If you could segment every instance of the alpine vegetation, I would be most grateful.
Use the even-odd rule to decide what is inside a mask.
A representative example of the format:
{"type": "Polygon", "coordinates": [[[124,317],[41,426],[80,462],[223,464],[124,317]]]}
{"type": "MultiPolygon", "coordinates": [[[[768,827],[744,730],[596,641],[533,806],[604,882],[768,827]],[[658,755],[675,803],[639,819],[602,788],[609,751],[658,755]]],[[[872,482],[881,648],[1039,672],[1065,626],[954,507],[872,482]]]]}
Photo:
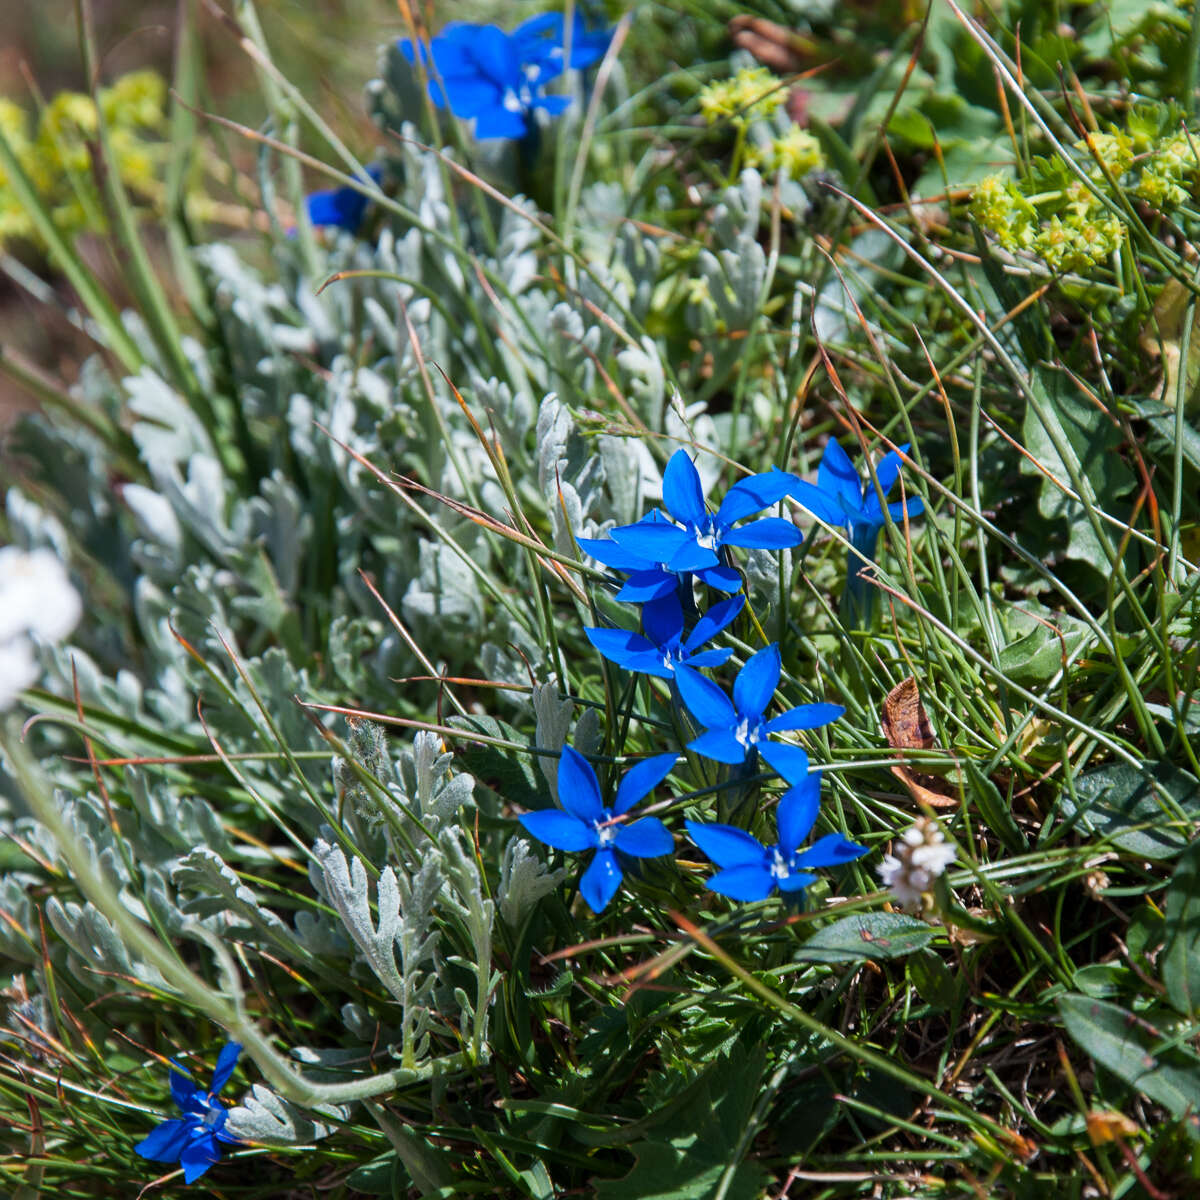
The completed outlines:
{"type": "Polygon", "coordinates": [[[82,2],[79,63],[55,65],[93,90],[0,98],[0,381],[28,410],[3,422],[0,545],[0,1192],[15,1197],[127,1197],[169,1188],[238,1198],[390,1196],[694,1200],[1193,1196],[1200,1185],[1200,841],[1200,366],[1194,245],[1200,242],[1196,40],[1183,5],[894,5],[482,7],[432,26],[427,6],[179,4],[172,76],[110,75],[123,5],[82,2]],[[372,26],[379,56],[365,63],[326,27],[334,11],[372,26]]]}

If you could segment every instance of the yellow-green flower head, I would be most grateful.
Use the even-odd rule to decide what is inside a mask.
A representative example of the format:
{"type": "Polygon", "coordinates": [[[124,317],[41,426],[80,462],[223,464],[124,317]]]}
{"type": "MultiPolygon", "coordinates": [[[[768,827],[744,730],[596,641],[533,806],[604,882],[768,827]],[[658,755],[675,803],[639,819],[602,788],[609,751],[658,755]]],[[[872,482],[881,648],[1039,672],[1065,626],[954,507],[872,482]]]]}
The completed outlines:
{"type": "Polygon", "coordinates": [[[772,139],[767,146],[756,148],[754,156],[757,162],[773,171],[782,170],[788,177],[798,179],[814,170],[822,169],[826,162],[818,138],[794,123],[786,132],[772,139]]]}
{"type": "Polygon", "coordinates": [[[166,83],[155,71],[141,70],[123,75],[100,93],[100,104],[107,123],[114,128],[139,126],[148,129],[159,129],[165,122],[166,83]]]}
{"type": "Polygon", "coordinates": [[[1089,132],[1085,139],[1076,143],[1076,148],[1088,151],[1102,162],[1114,176],[1118,176],[1125,172],[1133,161],[1134,153],[1133,140],[1128,133],[1114,128],[1110,133],[1089,132]]]}
{"type": "Polygon", "coordinates": [[[786,89],[782,80],[763,67],[743,68],[729,79],[715,81],[705,86],[699,94],[699,109],[707,124],[714,125],[726,119],[743,125],[747,120],[769,116],[786,102],[786,89]]]}
{"type": "Polygon", "coordinates": [[[1083,181],[1075,179],[1065,187],[1065,195],[1067,199],[1067,207],[1073,216],[1086,220],[1101,209],[1101,201],[1086,185],[1083,181]]]}
{"type": "Polygon", "coordinates": [[[95,104],[90,97],[80,93],[61,92],[42,111],[39,121],[35,160],[36,164],[35,180],[42,191],[52,188],[57,178],[63,174],[87,173],[90,169],[90,155],[85,140],[95,136],[98,128],[98,116],[95,104]]]}
{"type": "Polygon", "coordinates": [[[1067,259],[1071,256],[1074,250],[1074,231],[1064,224],[1059,217],[1054,216],[1044,223],[1034,238],[1034,249],[1052,270],[1060,270],[1065,268],[1067,259]]]}
{"type": "Polygon", "coordinates": [[[1156,209],[1174,208],[1185,202],[1188,194],[1186,189],[1169,173],[1160,169],[1156,166],[1145,169],[1134,187],[1136,195],[1156,209]]]}

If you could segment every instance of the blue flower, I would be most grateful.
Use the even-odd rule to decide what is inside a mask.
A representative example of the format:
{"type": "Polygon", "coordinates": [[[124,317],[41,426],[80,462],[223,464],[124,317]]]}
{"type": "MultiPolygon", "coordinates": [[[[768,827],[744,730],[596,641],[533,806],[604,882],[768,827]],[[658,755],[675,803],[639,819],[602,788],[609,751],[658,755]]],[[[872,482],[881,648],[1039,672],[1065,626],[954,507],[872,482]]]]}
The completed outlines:
{"type": "MultiPolygon", "coordinates": [[[[910,448],[905,443],[881,459],[874,471],[879,485],[878,492],[871,478],[862,479],[840,444],[832,437],[827,441],[819,468],[817,485],[796,479],[790,494],[795,500],[827,524],[846,527],[852,542],[859,549],[869,545],[873,556],[875,538],[886,522],[880,501],[879,491],[886,497],[896,482],[903,463],[901,455],[910,448]]],[[[906,502],[910,519],[923,513],[923,502],[916,496],[905,501],[896,501],[887,506],[893,521],[903,520],[906,502]]]]}
{"type": "Polygon", "coordinates": [[[603,806],[596,774],[586,759],[570,746],[563,746],[557,777],[559,799],[563,810],[549,809],[526,813],[519,818],[526,831],[553,848],[575,852],[597,850],[581,880],[580,889],[593,914],[602,912],[618,889],[623,875],[618,854],[651,859],[672,852],[675,841],[660,819],[649,817],[628,824],[619,820],[667,776],[678,758],[674,753],[653,756],[638,763],[625,774],[619,785],[611,811],[603,806]]]}
{"type": "Polygon", "coordinates": [[[744,606],[745,597],[738,595],[715,605],[697,622],[688,638],[683,638],[684,614],[677,592],[673,589],[665,595],[647,602],[642,609],[644,636],[622,629],[584,628],[585,633],[593,645],[602,655],[626,670],[649,674],[666,679],[672,678],[678,664],[696,668],[720,666],[733,654],[732,648],[705,650],[699,649],[730,624],[744,606]]]}
{"type": "Polygon", "coordinates": [[[777,807],[778,843],[766,847],[747,832],[731,825],[685,822],[688,833],[697,846],[721,869],[706,882],[708,889],[738,901],[757,901],[765,899],[775,890],[785,893],[798,893],[816,880],[806,869],[840,865],[867,854],[867,848],[852,842],[840,834],[827,834],[802,853],[798,848],[814,826],[819,806],[820,776],[813,774],[784,794],[777,807]]]}
{"type": "MultiPolygon", "coordinates": [[[[864,627],[871,623],[877,590],[869,584],[864,573],[875,558],[879,534],[886,522],[880,498],[881,492],[885,500],[897,480],[902,464],[901,456],[909,447],[907,443],[884,456],[875,468],[878,490],[872,478],[862,479],[839,443],[832,437],[827,441],[819,468],[817,485],[797,479],[790,495],[801,505],[830,525],[846,527],[855,554],[851,555],[842,603],[843,620],[864,627]]],[[[888,504],[888,512],[894,521],[915,517],[923,513],[923,502],[918,496],[888,504]]]]}
{"type": "Polygon", "coordinates": [[[610,537],[622,548],[650,562],[661,563],[671,572],[705,574],[720,565],[720,551],[723,546],[774,549],[793,547],[801,543],[802,535],[790,521],[776,517],[763,518],[735,528],[736,523],[783,499],[799,481],[795,477],[776,469],[743,479],[730,488],[715,513],[710,513],[705,503],[699,473],[686,451],[680,448],[668,462],[663,479],[663,502],[673,521],[641,522],[613,529],[610,537]]]}
{"type": "MultiPolygon", "coordinates": [[[[397,45],[411,63],[419,54],[423,65],[436,76],[428,81],[429,95],[438,108],[449,107],[456,117],[475,120],[475,136],[480,139],[521,138],[528,132],[531,115],[538,108],[557,116],[569,103],[569,97],[544,95],[544,85],[562,73],[565,23],[561,14],[546,13],[529,19],[509,35],[496,26],[452,21],[427,46],[403,38],[397,45]]],[[[612,35],[607,32],[589,32],[577,16],[572,28],[571,67],[584,67],[602,56],[612,35]]]]}
{"type": "Polygon", "coordinates": [[[139,1155],[155,1162],[177,1162],[183,1167],[185,1183],[191,1184],[221,1158],[219,1144],[238,1144],[238,1140],[224,1131],[228,1109],[216,1097],[231,1077],[242,1048],[238,1043],[230,1042],[219,1053],[210,1089],[206,1092],[197,1086],[172,1059],[172,1065],[179,1069],[170,1071],[170,1091],[184,1117],[164,1121],[134,1148],[139,1155]]]}
{"type": "MultiPolygon", "coordinates": [[[[306,197],[305,203],[309,222],[315,226],[332,226],[354,233],[360,226],[370,200],[362,191],[348,185],[340,188],[313,192],[306,197]]],[[[368,176],[376,185],[382,179],[382,169],[374,164],[366,168],[368,176]]]]}
{"type": "Polygon", "coordinates": [[[674,676],[684,703],[706,732],[688,744],[688,748],[701,755],[728,764],[740,764],[757,752],[790,784],[805,780],[808,770],[808,756],[802,747],[767,740],[771,733],[817,728],[841,717],[845,708],[825,702],[797,706],[768,721],[763,716],[773,697],[782,671],[778,644],[773,643],[749,657],[735,679],[732,702],[718,685],[684,665],[677,668],[674,676]]]}
{"type": "MultiPolygon", "coordinates": [[[[626,573],[629,577],[616,596],[617,600],[630,603],[644,603],[677,592],[681,582],[679,577],[662,563],[642,556],[608,538],[602,539],[577,538],[577,542],[582,550],[610,568],[626,573]]],[[[703,573],[704,581],[713,587],[726,592],[738,592],[743,582],[736,571],[722,567],[715,567],[703,573]]],[[[674,527],[666,516],[657,511],[651,511],[638,523],[644,525],[662,524],[674,527]]]]}

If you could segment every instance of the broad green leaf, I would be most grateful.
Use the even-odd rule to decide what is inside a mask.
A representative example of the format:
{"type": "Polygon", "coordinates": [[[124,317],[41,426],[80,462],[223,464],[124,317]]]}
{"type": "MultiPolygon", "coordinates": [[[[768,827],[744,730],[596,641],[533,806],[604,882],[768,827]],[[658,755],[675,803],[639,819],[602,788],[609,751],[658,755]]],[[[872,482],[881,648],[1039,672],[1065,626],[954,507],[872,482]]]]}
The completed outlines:
{"type": "Polygon", "coordinates": [[[956,977],[940,956],[930,949],[923,949],[911,955],[907,963],[907,971],[910,980],[923,1000],[934,1008],[941,1009],[953,1008],[959,1001],[960,992],[959,985],[960,976],[956,977]]]}
{"type": "Polygon", "coordinates": [[[833,963],[879,960],[901,957],[924,947],[933,939],[937,931],[923,921],[900,914],[876,912],[845,917],[820,930],[800,948],[796,956],[803,960],[833,963]]]}
{"type": "Polygon", "coordinates": [[[1193,842],[1177,861],[1166,896],[1165,943],[1161,954],[1162,976],[1170,1003],[1181,1013],[1191,1017],[1200,1006],[1200,842],[1193,842]]]}
{"type": "Polygon", "coordinates": [[[1114,1073],[1133,1089],[1167,1109],[1173,1117],[1184,1120],[1185,1126],[1193,1136],[1200,1138],[1200,1058],[1180,1045],[1166,1045],[1167,1038],[1145,1020],[1116,1005],[1075,994],[1065,994],[1058,999],[1059,1011],[1067,1030],[1076,1043],[1098,1063],[1114,1073]]]}
{"type": "Polygon", "coordinates": [[[1170,858],[1191,840],[1195,822],[1200,821],[1200,784],[1187,772],[1164,763],[1148,764],[1143,772],[1127,764],[1110,765],[1077,777],[1075,787],[1079,808],[1067,791],[1061,796],[1060,811],[1068,819],[1073,818],[1076,829],[1108,840],[1121,849],[1148,859],[1170,858]]]}

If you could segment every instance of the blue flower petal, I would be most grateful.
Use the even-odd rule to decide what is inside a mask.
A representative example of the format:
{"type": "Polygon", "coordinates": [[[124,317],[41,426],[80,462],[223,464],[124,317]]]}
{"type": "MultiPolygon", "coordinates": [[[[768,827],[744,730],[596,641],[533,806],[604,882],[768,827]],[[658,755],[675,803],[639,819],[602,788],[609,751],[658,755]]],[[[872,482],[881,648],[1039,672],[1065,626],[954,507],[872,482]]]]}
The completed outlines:
{"type": "Polygon", "coordinates": [[[737,718],[735,708],[721,688],[710,680],[685,667],[676,670],[676,678],[680,693],[688,709],[702,727],[710,729],[715,728],[729,729],[735,725],[737,718]]]}
{"type": "Polygon", "coordinates": [[[711,669],[724,664],[733,654],[733,648],[725,648],[721,649],[712,649],[691,655],[682,660],[682,664],[694,669],[711,669]]]}
{"type": "Polygon", "coordinates": [[[177,1162],[180,1155],[189,1143],[191,1132],[195,1123],[185,1119],[172,1119],[163,1122],[157,1126],[141,1141],[134,1148],[137,1154],[152,1161],[161,1162],[177,1162]]]}
{"type": "Polygon", "coordinates": [[[810,874],[793,871],[781,878],[775,880],[776,885],[782,892],[789,893],[799,892],[816,881],[817,876],[810,874]]]}
{"type": "Polygon", "coordinates": [[[520,139],[527,133],[528,123],[526,115],[522,112],[513,112],[498,104],[474,114],[476,122],[474,130],[475,137],[479,140],[508,139],[520,139]]]}
{"type": "Polygon", "coordinates": [[[646,639],[635,633],[625,630],[596,628],[585,628],[584,632],[588,639],[601,655],[620,666],[628,669],[628,664],[631,657],[646,652],[655,653],[655,647],[646,639]]]}
{"type": "Polygon", "coordinates": [[[803,780],[786,791],[779,802],[776,814],[779,847],[785,855],[793,854],[811,831],[818,814],[820,799],[820,773],[811,773],[803,780]]]}
{"type": "Polygon", "coordinates": [[[707,515],[700,476],[691,458],[682,447],[674,453],[668,462],[664,472],[662,491],[664,504],[673,517],[686,524],[702,527],[705,523],[707,515]]]}
{"type": "Polygon", "coordinates": [[[571,97],[557,94],[549,95],[535,93],[532,102],[532,108],[540,108],[550,116],[560,115],[571,103],[571,97]]]}
{"type": "Polygon", "coordinates": [[[695,573],[707,585],[715,589],[730,593],[738,593],[742,587],[742,579],[740,575],[735,569],[721,565],[700,570],[695,573]]]}
{"type": "Polygon", "coordinates": [[[894,522],[902,525],[905,515],[905,509],[907,505],[907,516],[911,520],[921,515],[924,511],[924,501],[919,497],[911,497],[904,501],[896,501],[888,505],[888,510],[894,522]]]}
{"type": "Polygon", "coordinates": [[[649,646],[661,648],[678,647],[684,624],[683,610],[677,592],[673,591],[646,604],[642,610],[643,628],[649,641],[649,646]]]}
{"type": "Polygon", "coordinates": [[[617,600],[628,603],[644,603],[676,590],[678,583],[675,574],[657,567],[652,570],[636,572],[630,575],[625,584],[616,595],[617,600]]]}
{"type": "Polygon", "coordinates": [[[827,440],[818,471],[818,487],[828,495],[851,506],[851,511],[861,505],[863,493],[861,477],[844,450],[834,437],[827,440]]]}
{"type": "MultiPolygon", "coordinates": [[[[574,69],[584,69],[605,56],[614,32],[610,29],[588,31],[580,13],[576,9],[572,24],[570,52],[570,66],[574,69]]],[[[561,40],[565,49],[565,35],[561,40]]]]}
{"type": "Polygon", "coordinates": [[[824,522],[835,527],[846,525],[847,515],[836,495],[832,495],[812,483],[798,479],[791,492],[792,497],[803,507],[824,522]]]}
{"type": "Polygon", "coordinates": [[[840,865],[854,860],[868,853],[868,848],[852,842],[840,833],[832,833],[821,838],[807,850],[793,858],[792,865],[799,867],[827,867],[840,865]]]}
{"type": "Polygon", "coordinates": [[[683,542],[667,562],[669,569],[678,573],[695,572],[718,565],[719,560],[715,551],[701,544],[693,537],[683,542]]]}
{"type": "Polygon", "coordinates": [[[672,524],[643,522],[614,528],[610,534],[611,538],[626,550],[639,556],[648,563],[664,564],[686,543],[695,541],[686,531],[672,524]]]}
{"type": "Polygon", "coordinates": [[[674,675],[675,660],[667,657],[663,651],[657,649],[650,651],[630,655],[622,665],[623,669],[633,673],[647,674],[662,679],[671,680],[674,675]]]}
{"type": "Polygon", "coordinates": [[[709,641],[724,629],[738,616],[745,604],[745,596],[738,595],[715,604],[700,618],[683,644],[683,651],[690,654],[709,641]]]}
{"type": "Polygon", "coordinates": [[[716,523],[725,528],[778,502],[789,493],[798,481],[796,477],[773,467],[769,472],[751,476],[736,483],[728,490],[719,507],[716,516],[716,523]]]}
{"type": "Polygon", "coordinates": [[[767,517],[749,523],[725,533],[722,540],[726,544],[744,548],[779,549],[795,547],[803,541],[803,534],[788,520],[776,517],[767,517]]]}
{"type": "Polygon", "coordinates": [[[716,823],[706,824],[686,820],[685,826],[689,836],[708,858],[720,867],[730,868],[764,864],[767,851],[753,836],[741,829],[730,825],[716,823]]]}
{"type": "Polygon", "coordinates": [[[774,695],[781,673],[780,649],[777,643],[772,643],[750,657],[739,672],[734,682],[733,703],[738,716],[755,722],[760,718],[774,695]]]}
{"type": "Polygon", "coordinates": [[[197,1085],[195,1081],[178,1070],[172,1069],[169,1075],[169,1084],[172,1098],[178,1107],[186,1113],[192,1111],[206,1111],[207,1106],[204,1102],[204,1091],[197,1085]]]}
{"type": "Polygon", "coordinates": [[[590,826],[596,821],[605,819],[597,778],[594,771],[584,757],[569,745],[563,745],[557,777],[559,804],[570,814],[590,826]]]}
{"type": "Polygon", "coordinates": [[[189,1185],[206,1173],[208,1169],[220,1160],[220,1151],[214,1136],[209,1132],[193,1141],[182,1151],[179,1160],[184,1172],[184,1182],[189,1185]]]}
{"type": "Polygon", "coordinates": [[[606,907],[619,888],[622,878],[622,872],[614,853],[608,849],[601,849],[596,854],[580,880],[580,890],[586,902],[593,913],[598,915],[606,907]]]}
{"type": "MultiPolygon", "coordinates": [[[[747,754],[747,749],[727,727],[709,730],[687,744],[689,749],[704,757],[728,764],[738,764],[744,762],[747,754]]],[[[676,671],[676,678],[681,677],[682,671],[676,671]]]]}
{"type": "Polygon", "coordinates": [[[797,706],[765,723],[763,728],[766,733],[776,733],[797,730],[806,730],[821,727],[843,716],[846,710],[841,706],[823,702],[797,706]]]}
{"type": "Polygon", "coordinates": [[[565,812],[555,809],[546,809],[522,814],[519,818],[521,825],[538,840],[554,848],[570,852],[580,852],[598,845],[597,835],[594,827],[565,812]]]}
{"type": "Polygon", "coordinates": [[[627,549],[611,539],[599,539],[577,538],[577,544],[584,553],[596,559],[606,566],[621,570],[645,570],[656,565],[655,560],[649,560],[627,549]]]}
{"type": "MultiPolygon", "coordinates": [[[[893,487],[903,465],[902,455],[908,452],[909,443],[903,443],[895,450],[884,455],[875,468],[875,472],[880,488],[886,497],[893,487]]],[[[874,492],[874,485],[868,477],[865,483],[865,487],[868,492],[874,492]]]]}
{"type": "Polygon", "coordinates": [[[677,754],[672,752],[654,756],[639,762],[624,774],[618,786],[612,812],[618,816],[627,812],[665,779],[679,758],[677,754]]]}
{"type": "Polygon", "coordinates": [[[658,857],[672,853],[674,849],[674,839],[662,821],[653,817],[647,817],[627,825],[618,826],[614,842],[617,850],[632,857],[645,858],[658,857]]]}
{"type": "Polygon", "coordinates": [[[789,784],[801,783],[808,774],[809,761],[806,751],[801,747],[785,743],[776,742],[765,739],[758,743],[758,751],[770,766],[789,784]]]}
{"type": "Polygon", "coordinates": [[[213,1073],[210,1091],[214,1094],[219,1093],[229,1080],[235,1068],[242,1049],[241,1045],[235,1042],[229,1042],[220,1051],[213,1073]]]}
{"type": "Polygon", "coordinates": [[[744,902],[760,901],[767,898],[774,889],[777,882],[765,865],[750,866],[746,865],[719,871],[706,882],[706,887],[710,890],[726,896],[731,899],[744,902]]]}

